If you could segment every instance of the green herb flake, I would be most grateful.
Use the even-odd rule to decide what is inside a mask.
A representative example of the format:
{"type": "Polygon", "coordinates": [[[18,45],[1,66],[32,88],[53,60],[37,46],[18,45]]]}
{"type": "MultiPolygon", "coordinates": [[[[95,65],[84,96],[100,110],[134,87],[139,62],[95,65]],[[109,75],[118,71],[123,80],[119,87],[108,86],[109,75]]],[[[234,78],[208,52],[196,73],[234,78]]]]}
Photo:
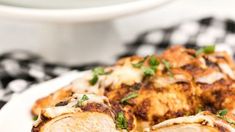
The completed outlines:
{"type": "Polygon", "coordinates": [[[197,50],[195,54],[197,55],[195,56],[198,56],[204,52],[204,49],[202,47],[201,49],[197,50]]]}
{"type": "Polygon", "coordinates": [[[218,111],[217,116],[223,117],[224,116],[228,113],[228,110],[227,109],[223,109],[223,110],[218,111]]]}
{"type": "Polygon", "coordinates": [[[81,99],[79,99],[76,105],[76,107],[81,107],[82,106],[84,101],[89,100],[88,96],[87,95],[83,95],[81,99]]]}
{"type": "Polygon", "coordinates": [[[235,121],[229,118],[224,119],[229,123],[235,125],[235,121]]]}
{"type": "Polygon", "coordinates": [[[169,62],[165,60],[162,60],[162,62],[167,70],[168,71],[170,71],[171,66],[169,62]]]}
{"type": "Polygon", "coordinates": [[[150,66],[151,69],[154,70],[155,73],[157,69],[157,66],[150,66]]]}
{"type": "Polygon", "coordinates": [[[174,77],[174,75],[171,71],[171,66],[170,62],[169,62],[166,60],[162,60],[162,62],[165,67],[167,71],[167,73],[170,77],[174,77]]]}
{"type": "Polygon", "coordinates": [[[106,74],[104,68],[102,67],[97,67],[92,70],[93,76],[91,80],[89,80],[89,82],[91,85],[95,85],[99,79],[99,77],[97,76],[101,75],[105,75],[106,74]]]}
{"type": "Polygon", "coordinates": [[[142,70],[145,76],[151,76],[155,74],[155,70],[153,68],[149,67],[142,67],[142,70]]]}
{"type": "Polygon", "coordinates": [[[148,57],[147,55],[145,58],[144,56],[144,59],[139,61],[139,62],[133,64],[131,65],[135,68],[141,68],[148,57]]]}
{"type": "Polygon", "coordinates": [[[202,53],[209,54],[214,52],[215,50],[215,45],[211,45],[204,47],[196,51],[196,56],[200,55],[202,53]]]}
{"type": "Polygon", "coordinates": [[[89,83],[92,85],[95,85],[97,82],[99,78],[98,79],[98,75],[93,75],[92,79],[90,81],[89,79],[89,83]]]}
{"type": "Polygon", "coordinates": [[[226,109],[222,109],[224,110],[219,110],[221,111],[217,112],[217,117],[218,117],[224,120],[230,124],[235,125],[235,121],[229,118],[226,118],[225,116],[228,112],[228,110],[226,109]]]}
{"type": "Polygon", "coordinates": [[[174,77],[174,74],[170,71],[168,71],[168,75],[172,78],[174,77]]]}
{"type": "Polygon", "coordinates": [[[129,100],[133,98],[135,98],[139,95],[137,94],[139,93],[133,92],[124,97],[121,101],[121,103],[125,103],[129,100]]]}
{"type": "Polygon", "coordinates": [[[98,75],[104,75],[105,73],[105,71],[103,67],[97,67],[92,70],[93,72],[93,74],[98,75]]]}
{"type": "Polygon", "coordinates": [[[31,119],[34,121],[36,121],[38,118],[38,116],[35,116],[31,119]]]}
{"type": "Polygon", "coordinates": [[[117,116],[116,121],[117,128],[122,129],[127,129],[128,124],[125,117],[123,112],[118,112],[117,116]]]}
{"type": "Polygon", "coordinates": [[[215,50],[215,45],[209,45],[211,46],[204,47],[204,53],[209,54],[214,52],[215,50]]]}
{"type": "Polygon", "coordinates": [[[159,62],[154,55],[152,55],[149,60],[150,67],[151,66],[155,66],[159,65],[159,62]]]}
{"type": "Polygon", "coordinates": [[[132,65],[134,68],[138,68],[142,67],[143,63],[144,62],[140,62],[136,63],[132,64],[132,65]]]}

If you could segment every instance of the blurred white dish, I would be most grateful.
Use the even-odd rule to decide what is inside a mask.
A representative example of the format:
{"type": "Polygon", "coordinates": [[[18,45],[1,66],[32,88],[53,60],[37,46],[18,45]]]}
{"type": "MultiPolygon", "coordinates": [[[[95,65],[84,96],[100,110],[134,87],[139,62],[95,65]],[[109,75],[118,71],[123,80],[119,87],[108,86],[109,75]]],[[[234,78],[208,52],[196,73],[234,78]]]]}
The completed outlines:
{"type": "MultiPolygon", "coordinates": [[[[111,0],[111,2],[107,2],[107,0],[98,0],[101,1],[91,4],[86,4],[84,1],[79,7],[79,3],[75,2],[74,5],[69,4],[67,5],[62,2],[57,4],[59,6],[53,6],[53,4],[46,5],[41,2],[37,6],[34,4],[27,4],[27,0],[21,2],[14,0],[9,1],[7,0],[0,0],[0,16],[7,17],[24,19],[37,20],[45,21],[68,22],[80,22],[97,21],[110,19],[121,16],[128,15],[139,12],[159,6],[168,2],[172,1],[174,0],[120,0],[118,3],[118,0],[111,0]]],[[[92,0],[87,1],[91,2],[92,0]]],[[[83,0],[78,0],[81,1],[83,0]]]]}
{"type": "Polygon", "coordinates": [[[34,102],[41,97],[45,96],[66,85],[78,77],[83,75],[83,72],[79,72],[73,71],[63,76],[49,81],[38,85],[34,86],[23,93],[22,94],[15,97],[4,106],[0,111],[0,131],[3,132],[30,132],[32,127],[33,120],[30,111],[31,113],[31,108],[34,102]]]}

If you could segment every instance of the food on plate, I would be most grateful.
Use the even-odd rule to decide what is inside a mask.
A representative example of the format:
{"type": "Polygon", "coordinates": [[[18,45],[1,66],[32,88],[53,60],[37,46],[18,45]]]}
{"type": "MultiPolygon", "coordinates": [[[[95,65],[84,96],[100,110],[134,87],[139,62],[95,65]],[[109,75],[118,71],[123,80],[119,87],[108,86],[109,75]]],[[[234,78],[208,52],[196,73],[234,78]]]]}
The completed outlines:
{"type": "Polygon", "coordinates": [[[117,132],[116,126],[116,122],[119,127],[122,128],[132,129],[134,126],[135,120],[134,116],[129,113],[125,110],[112,108],[106,96],[100,96],[93,94],[74,94],[68,99],[63,101],[56,104],[55,106],[51,107],[44,108],[39,115],[38,119],[35,121],[34,126],[32,130],[33,132],[68,131],[98,131],[103,132],[101,131],[117,132]]]}
{"type": "Polygon", "coordinates": [[[207,111],[199,113],[196,115],[192,116],[180,117],[172,119],[167,120],[162,122],[158,124],[153,126],[151,129],[152,132],[221,132],[219,131],[227,132],[231,132],[235,131],[235,129],[233,125],[235,125],[231,118],[227,117],[221,113],[217,115],[216,116],[207,111]]]}
{"type": "MultiPolygon", "coordinates": [[[[179,46],[175,46],[168,49],[159,55],[153,55],[144,57],[134,56],[121,59],[114,65],[109,67],[98,67],[83,73],[84,75],[65,87],[60,89],[54,93],[37,101],[32,108],[33,115],[38,115],[41,122],[33,127],[34,132],[37,130],[44,131],[52,129],[55,130],[59,126],[66,129],[72,130],[87,131],[85,127],[94,126],[92,121],[110,121],[108,128],[102,127],[102,123],[95,128],[88,131],[102,131],[101,128],[119,131],[123,130],[132,131],[150,131],[156,128],[154,131],[166,131],[176,127],[195,127],[205,130],[219,130],[213,126],[202,126],[198,121],[190,125],[182,123],[171,125],[169,129],[164,125],[159,129],[160,124],[167,124],[171,121],[177,121],[180,119],[190,120],[198,117],[200,111],[209,111],[202,114],[207,117],[214,117],[219,110],[226,109],[228,113],[235,114],[235,85],[235,73],[234,75],[235,66],[232,60],[226,52],[216,52],[214,46],[210,46],[197,50],[189,49],[179,46]],[[97,103],[98,98],[105,98],[109,105],[105,106],[109,108],[109,113],[102,111],[104,107],[99,107],[95,111],[88,109],[84,110],[83,107],[90,104],[88,102],[83,106],[76,107],[72,105],[67,106],[63,109],[60,109],[55,116],[46,117],[45,112],[49,109],[57,110],[58,104],[64,104],[64,102],[71,102],[78,95],[92,95],[98,97],[91,100],[97,103]],[[79,116],[86,114],[90,115],[93,111],[97,117],[96,120],[79,118],[79,116]],[[84,129],[79,127],[82,124],[81,121],[87,121],[84,129]],[[67,114],[71,115],[68,122],[65,119],[67,114]],[[72,121],[75,125],[65,125],[72,121]],[[65,126],[58,125],[62,122],[65,126]],[[120,115],[123,118],[119,119],[120,115]]],[[[77,97],[76,103],[82,98],[77,97]]],[[[232,127],[232,124],[226,124],[232,127]]],[[[233,122],[233,119],[228,118],[233,122]]],[[[91,116],[95,118],[96,116],[91,116]]]]}

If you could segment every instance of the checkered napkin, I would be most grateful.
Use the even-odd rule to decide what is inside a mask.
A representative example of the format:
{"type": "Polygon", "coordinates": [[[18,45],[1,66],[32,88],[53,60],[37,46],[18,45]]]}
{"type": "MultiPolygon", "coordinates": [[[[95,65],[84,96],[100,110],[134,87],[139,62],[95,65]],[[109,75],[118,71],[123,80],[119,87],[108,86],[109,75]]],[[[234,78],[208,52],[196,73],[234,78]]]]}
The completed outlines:
{"type": "Polygon", "coordinates": [[[198,20],[186,21],[167,28],[160,28],[151,30],[144,32],[138,36],[135,40],[126,45],[126,51],[118,57],[123,57],[137,54],[143,56],[155,53],[161,53],[165,49],[170,46],[174,44],[182,45],[189,48],[197,48],[209,45],[215,44],[218,50],[226,50],[229,54],[233,55],[233,51],[235,50],[235,21],[228,19],[220,19],[212,17],[208,17],[198,20]]]}
{"type": "MultiPolygon", "coordinates": [[[[225,50],[232,55],[235,48],[235,21],[228,19],[217,19],[212,17],[209,17],[198,20],[193,20],[184,22],[168,28],[163,28],[150,30],[143,33],[137,36],[135,40],[131,42],[126,44],[125,51],[114,57],[115,60],[119,58],[137,54],[143,56],[155,53],[160,53],[166,48],[174,44],[179,44],[191,48],[197,48],[208,45],[215,44],[218,50],[225,50]]],[[[20,93],[27,89],[29,86],[49,80],[65,73],[72,70],[80,70],[80,71],[89,69],[99,65],[106,65],[99,63],[93,63],[74,66],[62,65],[64,64],[49,63],[44,60],[39,56],[29,52],[23,51],[14,51],[0,55],[0,108],[16,93],[20,93]]]]}
{"type": "Polygon", "coordinates": [[[49,63],[44,60],[39,56],[35,54],[25,51],[13,51],[11,52],[0,55],[0,108],[8,101],[9,101],[12,96],[16,93],[20,93],[27,89],[29,86],[43,82],[54,78],[59,76],[72,70],[77,70],[81,71],[90,69],[96,66],[101,66],[105,64],[97,63],[84,64],[76,66],[70,66],[61,64],[53,63],[49,63]]]}

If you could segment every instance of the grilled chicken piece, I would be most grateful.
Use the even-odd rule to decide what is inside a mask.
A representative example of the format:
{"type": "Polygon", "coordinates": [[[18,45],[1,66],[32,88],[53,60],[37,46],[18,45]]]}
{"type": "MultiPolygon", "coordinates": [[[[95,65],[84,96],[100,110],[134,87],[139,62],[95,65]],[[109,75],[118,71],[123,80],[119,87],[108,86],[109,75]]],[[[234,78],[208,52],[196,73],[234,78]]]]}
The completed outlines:
{"type": "MultiPolygon", "coordinates": [[[[235,76],[234,72],[235,68],[233,61],[225,52],[217,52],[202,50],[204,52],[197,52],[191,49],[187,49],[179,46],[175,46],[170,48],[158,56],[156,55],[144,57],[133,56],[119,60],[115,65],[104,69],[105,74],[99,75],[96,83],[93,85],[89,83],[95,73],[88,72],[74,83],[68,86],[69,91],[73,91],[75,93],[92,93],[105,96],[109,99],[110,104],[115,114],[116,113],[121,110],[128,112],[126,115],[134,115],[137,119],[137,126],[128,129],[132,130],[137,127],[137,130],[141,131],[145,128],[169,119],[183,116],[194,115],[198,112],[199,109],[211,111],[213,113],[226,108],[231,112],[235,113],[235,104],[233,100],[235,99],[235,76]]],[[[43,101],[39,101],[32,109],[42,109],[49,106],[50,102],[58,103],[54,97],[47,97],[43,101]]],[[[68,96],[62,97],[64,101],[71,97],[68,96]]],[[[66,91],[66,87],[61,91],[66,91]]]]}
{"type": "MultiPolygon", "coordinates": [[[[67,114],[59,116],[47,122],[38,129],[40,129],[39,131],[42,132],[49,132],[64,131],[75,132],[79,130],[81,132],[99,132],[106,131],[113,132],[117,132],[117,130],[114,122],[112,118],[106,114],[94,112],[83,112],[81,113],[67,114]]],[[[37,131],[37,130],[34,129],[33,131],[37,131]]]]}
{"type": "Polygon", "coordinates": [[[116,132],[120,130],[116,127],[116,123],[118,123],[130,131],[135,129],[135,118],[130,114],[121,109],[115,111],[111,106],[107,98],[103,96],[99,96],[92,94],[74,94],[70,99],[59,103],[52,107],[44,108],[41,110],[41,114],[39,114],[39,117],[35,123],[32,129],[33,132],[44,132],[63,131],[67,131],[74,132],[78,131],[85,132],[100,132],[105,131],[116,132]],[[122,113],[121,117],[118,117],[120,113],[122,113]],[[126,122],[119,122],[123,120],[126,122]],[[122,118],[118,120],[117,118],[122,118]],[[115,112],[118,111],[118,113],[115,112]]]}
{"type": "MultiPolygon", "coordinates": [[[[134,92],[138,94],[138,96],[129,100],[128,104],[123,105],[123,107],[132,110],[132,111],[140,122],[144,122],[150,125],[156,124],[168,119],[197,113],[198,109],[210,110],[215,113],[218,110],[226,108],[231,111],[235,108],[234,100],[235,96],[234,83],[234,65],[225,52],[203,53],[196,55],[195,51],[190,49],[186,49],[182,47],[173,47],[167,50],[161,56],[154,56],[159,62],[156,72],[152,76],[145,75],[142,79],[141,83],[136,79],[135,84],[129,85],[124,84],[116,88],[108,87],[104,94],[111,100],[109,101],[119,102],[129,94],[134,92]]],[[[123,59],[117,63],[120,65],[137,64],[139,62],[144,61],[142,68],[134,67],[136,69],[143,70],[143,67],[151,67],[151,56],[144,60],[134,57],[131,58],[123,59]]]]}
{"type": "Polygon", "coordinates": [[[44,97],[40,99],[35,102],[32,108],[32,114],[35,115],[39,115],[42,109],[44,108],[51,107],[60,102],[62,102],[67,98],[69,99],[73,94],[74,92],[71,87],[67,86],[69,87],[67,87],[60,89],[53,93],[48,96],[44,97]]]}
{"type": "Polygon", "coordinates": [[[107,93],[106,96],[110,99],[111,103],[116,102],[121,102],[123,106],[124,108],[128,109],[134,113],[137,118],[138,119],[142,121],[146,121],[152,125],[156,123],[158,123],[167,119],[176,117],[190,114],[194,114],[196,112],[195,107],[199,106],[200,104],[200,100],[193,94],[191,85],[184,83],[176,84],[161,88],[156,89],[153,84],[149,82],[142,86],[140,86],[139,90],[135,90],[134,87],[139,87],[137,86],[128,86],[124,85],[120,88],[107,93]],[[128,102],[124,102],[122,103],[122,99],[129,96],[130,95],[134,93],[136,93],[138,96],[134,98],[128,100],[128,102]]]}
{"type": "Polygon", "coordinates": [[[95,86],[90,86],[89,82],[87,80],[92,76],[90,71],[87,71],[80,74],[84,74],[83,75],[75,80],[70,84],[58,90],[47,96],[37,100],[34,104],[32,108],[32,114],[35,115],[39,115],[42,109],[45,108],[54,106],[59,103],[70,99],[74,93],[87,93],[99,95],[103,95],[103,91],[99,89],[98,88],[95,84],[95,86]]]}
{"type": "Polygon", "coordinates": [[[195,132],[231,132],[235,131],[235,129],[229,121],[233,120],[227,117],[219,117],[214,115],[209,112],[205,111],[207,112],[202,112],[194,116],[178,117],[179,118],[170,119],[153,126],[151,129],[152,132],[195,132]]]}

